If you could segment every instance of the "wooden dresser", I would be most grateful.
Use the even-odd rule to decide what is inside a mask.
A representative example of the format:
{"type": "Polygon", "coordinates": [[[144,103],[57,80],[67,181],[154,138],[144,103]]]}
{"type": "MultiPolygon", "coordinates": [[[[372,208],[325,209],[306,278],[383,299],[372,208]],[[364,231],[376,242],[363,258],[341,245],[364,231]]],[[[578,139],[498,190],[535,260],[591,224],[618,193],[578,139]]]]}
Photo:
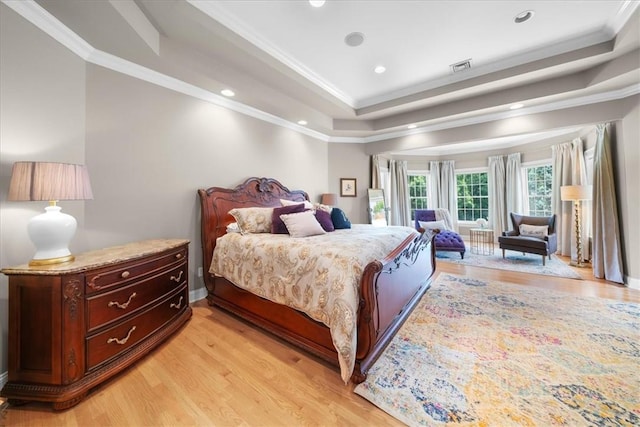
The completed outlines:
{"type": "Polygon", "coordinates": [[[144,356],[182,326],[191,316],[188,297],[188,240],[150,240],[79,254],[73,262],[41,267],[18,266],[1,270],[9,277],[9,363],[8,381],[0,393],[14,404],[30,401],[52,402],[54,409],[66,409],[80,402],[91,389],[114,375],[144,356]]]}

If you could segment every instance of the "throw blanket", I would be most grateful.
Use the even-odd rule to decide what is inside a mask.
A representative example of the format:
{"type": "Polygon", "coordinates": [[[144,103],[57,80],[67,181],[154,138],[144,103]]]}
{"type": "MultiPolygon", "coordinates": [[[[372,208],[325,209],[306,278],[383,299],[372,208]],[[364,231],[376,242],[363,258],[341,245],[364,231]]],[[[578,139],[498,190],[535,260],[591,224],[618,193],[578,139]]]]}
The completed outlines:
{"type": "Polygon", "coordinates": [[[334,345],[338,354],[342,379],[347,383],[354,369],[357,335],[357,313],[359,301],[359,283],[365,267],[369,262],[385,257],[408,236],[418,232],[408,227],[378,227],[362,224],[354,224],[351,229],[339,230],[321,235],[302,238],[293,238],[287,235],[265,233],[244,235],[237,233],[228,233],[217,240],[210,269],[211,273],[225,278],[237,286],[269,300],[300,310],[315,320],[321,322],[329,327],[334,345]]]}

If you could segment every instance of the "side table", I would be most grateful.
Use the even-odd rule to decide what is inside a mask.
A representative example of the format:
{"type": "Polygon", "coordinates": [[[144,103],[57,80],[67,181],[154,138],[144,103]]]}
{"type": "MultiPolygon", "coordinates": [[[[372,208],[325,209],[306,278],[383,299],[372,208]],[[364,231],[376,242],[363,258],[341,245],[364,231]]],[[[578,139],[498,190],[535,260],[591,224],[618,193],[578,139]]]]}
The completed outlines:
{"type": "Polygon", "coordinates": [[[472,253],[482,255],[492,255],[494,252],[494,233],[493,229],[483,228],[471,228],[470,231],[471,246],[470,249],[472,253]]]}

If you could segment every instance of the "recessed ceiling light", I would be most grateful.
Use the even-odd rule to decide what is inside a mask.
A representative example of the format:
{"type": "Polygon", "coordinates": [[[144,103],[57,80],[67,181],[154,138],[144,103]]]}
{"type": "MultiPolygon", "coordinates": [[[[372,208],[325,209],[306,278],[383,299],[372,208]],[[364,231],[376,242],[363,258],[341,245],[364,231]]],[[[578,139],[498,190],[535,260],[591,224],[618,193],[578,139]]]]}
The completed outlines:
{"type": "Polygon", "coordinates": [[[523,23],[527,21],[532,18],[535,13],[533,10],[528,10],[518,14],[514,19],[515,24],[516,23],[523,23]]]}
{"type": "Polygon", "coordinates": [[[509,108],[512,110],[520,109],[520,108],[524,107],[524,104],[520,103],[517,103],[512,105],[509,108]]]}
{"type": "Polygon", "coordinates": [[[297,123],[300,125],[305,126],[309,123],[305,120],[299,120],[297,123]]]}
{"type": "Polygon", "coordinates": [[[414,129],[418,126],[415,124],[411,124],[406,127],[409,129],[414,129]]]}
{"type": "Polygon", "coordinates": [[[375,73],[380,74],[384,73],[386,71],[386,67],[385,67],[381,65],[379,65],[374,68],[375,73]]]}
{"type": "Polygon", "coordinates": [[[221,92],[222,95],[229,97],[233,97],[235,94],[232,90],[228,89],[223,89],[221,92]]]}
{"type": "Polygon", "coordinates": [[[309,0],[310,5],[316,8],[322,7],[325,3],[325,0],[309,0]]]}
{"type": "Polygon", "coordinates": [[[364,34],[359,32],[352,32],[346,36],[344,40],[347,45],[352,47],[356,47],[360,45],[364,42],[364,34]]]}

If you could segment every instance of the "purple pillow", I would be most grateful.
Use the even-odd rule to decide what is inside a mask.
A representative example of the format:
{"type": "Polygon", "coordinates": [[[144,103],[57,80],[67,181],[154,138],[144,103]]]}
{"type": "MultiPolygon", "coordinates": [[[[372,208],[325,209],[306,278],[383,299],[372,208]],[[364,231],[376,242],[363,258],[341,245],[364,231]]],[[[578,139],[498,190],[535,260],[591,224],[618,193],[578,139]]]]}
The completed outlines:
{"type": "Polygon", "coordinates": [[[287,206],[273,208],[271,231],[272,234],[289,234],[285,224],[280,218],[280,215],[287,214],[303,212],[305,210],[303,202],[299,204],[291,205],[287,206]]]}
{"type": "Polygon", "coordinates": [[[335,230],[335,228],[332,221],[331,214],[321,209],[317,209],[315,212],[316,219],[320,224],[324,231],[330,232],[335,230]]]}

